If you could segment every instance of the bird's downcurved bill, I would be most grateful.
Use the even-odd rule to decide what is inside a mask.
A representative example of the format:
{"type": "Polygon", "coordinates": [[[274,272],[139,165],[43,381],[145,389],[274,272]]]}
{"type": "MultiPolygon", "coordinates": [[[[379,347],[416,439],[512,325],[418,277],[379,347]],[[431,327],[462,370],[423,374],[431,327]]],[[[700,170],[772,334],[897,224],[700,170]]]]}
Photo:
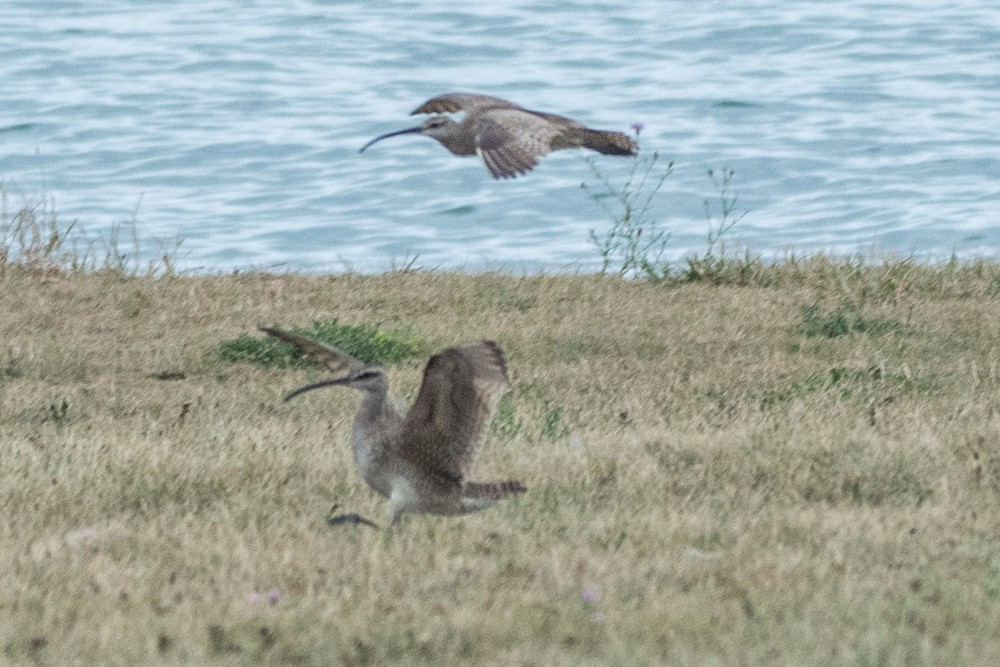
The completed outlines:
{"type": "Polygon", "coordinates": [[[342,377],[344,378],[330,379],[321,381],[303,386],[291,392],[285,396],[284,401],[288,401],[301,394],[312,390],[329,386],[334,386],[346,383],[348,381],[349,377],[342,377]]]}
{"type": "Polygon", "coordinates": [[[359,149],[359,153],[364,152],[369,147],[375,143],[384,139],[391,137],[405,134],[420,133],[423,127],[417,126],[418,127],[409,128],[402,130],[391,132],[374,138],[359,149]]]}

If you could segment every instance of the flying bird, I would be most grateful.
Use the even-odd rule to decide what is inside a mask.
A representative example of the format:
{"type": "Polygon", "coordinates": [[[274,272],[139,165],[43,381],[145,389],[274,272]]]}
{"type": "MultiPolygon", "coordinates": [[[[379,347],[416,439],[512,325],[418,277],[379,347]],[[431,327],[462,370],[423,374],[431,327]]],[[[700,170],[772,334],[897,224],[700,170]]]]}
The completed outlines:
{"type": "Polygon", "coordinates": [[[359,152],[363,152],[374,143],[390,137],[408,134],[419,134],[433,138],[457,156],[479,155],[494,178],[513,178],[530,170],[537,165],[540,157],[552,151],[565,148],[584,147],[606,155],[635,156],[639,148],[632,138],[622,132],[591,129],[574,120],[555,114],[529,110],[497,97],[466,93],[450,93],[429,99],[410,114],[435,114],[418,126],[388,133],[375,138],[363,146],[359,152]],[[462,121],[456,121],[443,114],[466,112],[462,121]]]}

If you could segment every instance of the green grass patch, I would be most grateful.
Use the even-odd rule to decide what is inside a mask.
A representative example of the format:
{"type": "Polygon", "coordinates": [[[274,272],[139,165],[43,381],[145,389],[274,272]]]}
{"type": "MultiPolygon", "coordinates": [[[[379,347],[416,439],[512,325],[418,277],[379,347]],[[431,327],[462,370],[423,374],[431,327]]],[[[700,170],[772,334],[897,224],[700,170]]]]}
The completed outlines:
{"type": "Polygon", "coordinates": [[[878,507],[885,504],[911,504],[918,507],[933,496],[934,470],[920,463],[914,455],[904,450],[872,455],[868,443],[847,441],[836,450],[818,449],[812,452],[802,461],[793,461],[796,469],[795,484],[803,500],[812,502],[835,503],[845,502],[878,507]]]}
{"type": "Polygon", "coordinates": [[[800,330],[808,337],[819,337],[834,338],[848,335],[852,333],[860,333],[876,335],[899,329],[901,325],[896,319],[885,317],[870,317],[863,315],[857,305],[849,301],[845,301],[835,309],[824,313],[817,304],[807,304],[800,306],[801,318],[800,330]]]}
{"type": "MultiPolygon", "coordinates": [[[[427,346],[424,338],[405,328],[388,329],[375,325],[354,325],[342,324],[335,318],[330,320],[316,321],[309,327],[289,329],[294,333],[334,346],[366,363],[375,364],[393,364],[412,357],[425,354],[427,346]]],[[[243,334],[237,338],[221,341],[218,349],[221,359],[232,362],[248,362],[282,368],[310,365],[306,358],[292,346],[270,336],[243,334]]]]}
{"type": "Polygon", "coordinates": [[[903,388],[909,381],[903,374],[893,374],[888,376],[882,367],[878,365],[860,369],[841,367],[833,367],[823,371],[811,372],[804,379],[792,382],[782,387],[764,391],[760,399],[760,409],[769,409],[778,404],[819,394],[831,394],[842,400],[848,400],[856,398],[869,399],[880,391],[903,388]]]}

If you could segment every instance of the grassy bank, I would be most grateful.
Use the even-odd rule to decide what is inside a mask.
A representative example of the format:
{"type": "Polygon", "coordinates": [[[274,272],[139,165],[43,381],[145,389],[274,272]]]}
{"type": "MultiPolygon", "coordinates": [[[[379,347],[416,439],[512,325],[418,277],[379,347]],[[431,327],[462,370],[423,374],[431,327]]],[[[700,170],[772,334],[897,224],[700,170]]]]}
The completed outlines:
{"type": "MultiPolygon", "coordinates": [[[[372,276],[259,275],[136,277],[114,270],[78,272],[0,262],[0,523],[0,662],[119,664],[337,664],[402,663],[589,664],[988,664],[1000,653],[1000,266],[989,263],[928,266],[816,259],[742,271],[710,281],[659,283],[595,276],[524,277],[401,272],[372,276]],[[404,328],[433,350],[466,339],[494,338],[506,352],[514,386],[487,436],[476,479],[521,479],[530,491],[480,514],[460,518],[410,517],[391,532],[324,524],[331,504],[384,521],[387,503],[367,488],[353,469],[347,438],[357,395],[333,388],[283,404],[282,394],[323,372],[224,360],[219,346],[263,324],[297,326],[334,317],[342,323],[404,328]]],[[[420,380],[422,357],[391,367],[394,391],[411,401],[420,380]]]]}

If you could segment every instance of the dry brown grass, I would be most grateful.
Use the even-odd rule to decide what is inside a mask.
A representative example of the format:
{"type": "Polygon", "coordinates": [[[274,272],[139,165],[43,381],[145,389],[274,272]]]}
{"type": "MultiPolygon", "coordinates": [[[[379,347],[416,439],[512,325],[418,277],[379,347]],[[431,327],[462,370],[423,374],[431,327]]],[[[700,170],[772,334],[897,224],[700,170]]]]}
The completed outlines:
{"type": "MultiPolygon", "coordinates": [[[[473,664],[990,664],[1000,652],[1000,356],[1000,268],[991,263],[931,268],[901,263],[865,266],[819,258],[772,268],[755,284],[660,285],[593,276],[522,277],[401,272],[375,276],[248,275],[147,278],[110,271],[83,273],[0,264],[0,561],[0,661],[51,664],[473,664]],[[433,350],[466,339],[494,337],[506,351],[515,386],[491,429],[476,477],[524,479],[529,493],[465,518],[408,517],[396,531],[325,525],[331,503],[381,519],[387,504],[364,485],[351,463],[347,437],[358,396],[334,389],[282,404],[281,395],[321,371],[280,370],[219,360],[218,344],[264,324],[301,325],[335,316],[344,323],[401,323],[426,338],[433,350]],[[827,338],[822,326],[842,314],[872,325],[827,338]]],[[[417,360],[391,370],[395,392],[412,400],[423,368],[417,360]]]]}

